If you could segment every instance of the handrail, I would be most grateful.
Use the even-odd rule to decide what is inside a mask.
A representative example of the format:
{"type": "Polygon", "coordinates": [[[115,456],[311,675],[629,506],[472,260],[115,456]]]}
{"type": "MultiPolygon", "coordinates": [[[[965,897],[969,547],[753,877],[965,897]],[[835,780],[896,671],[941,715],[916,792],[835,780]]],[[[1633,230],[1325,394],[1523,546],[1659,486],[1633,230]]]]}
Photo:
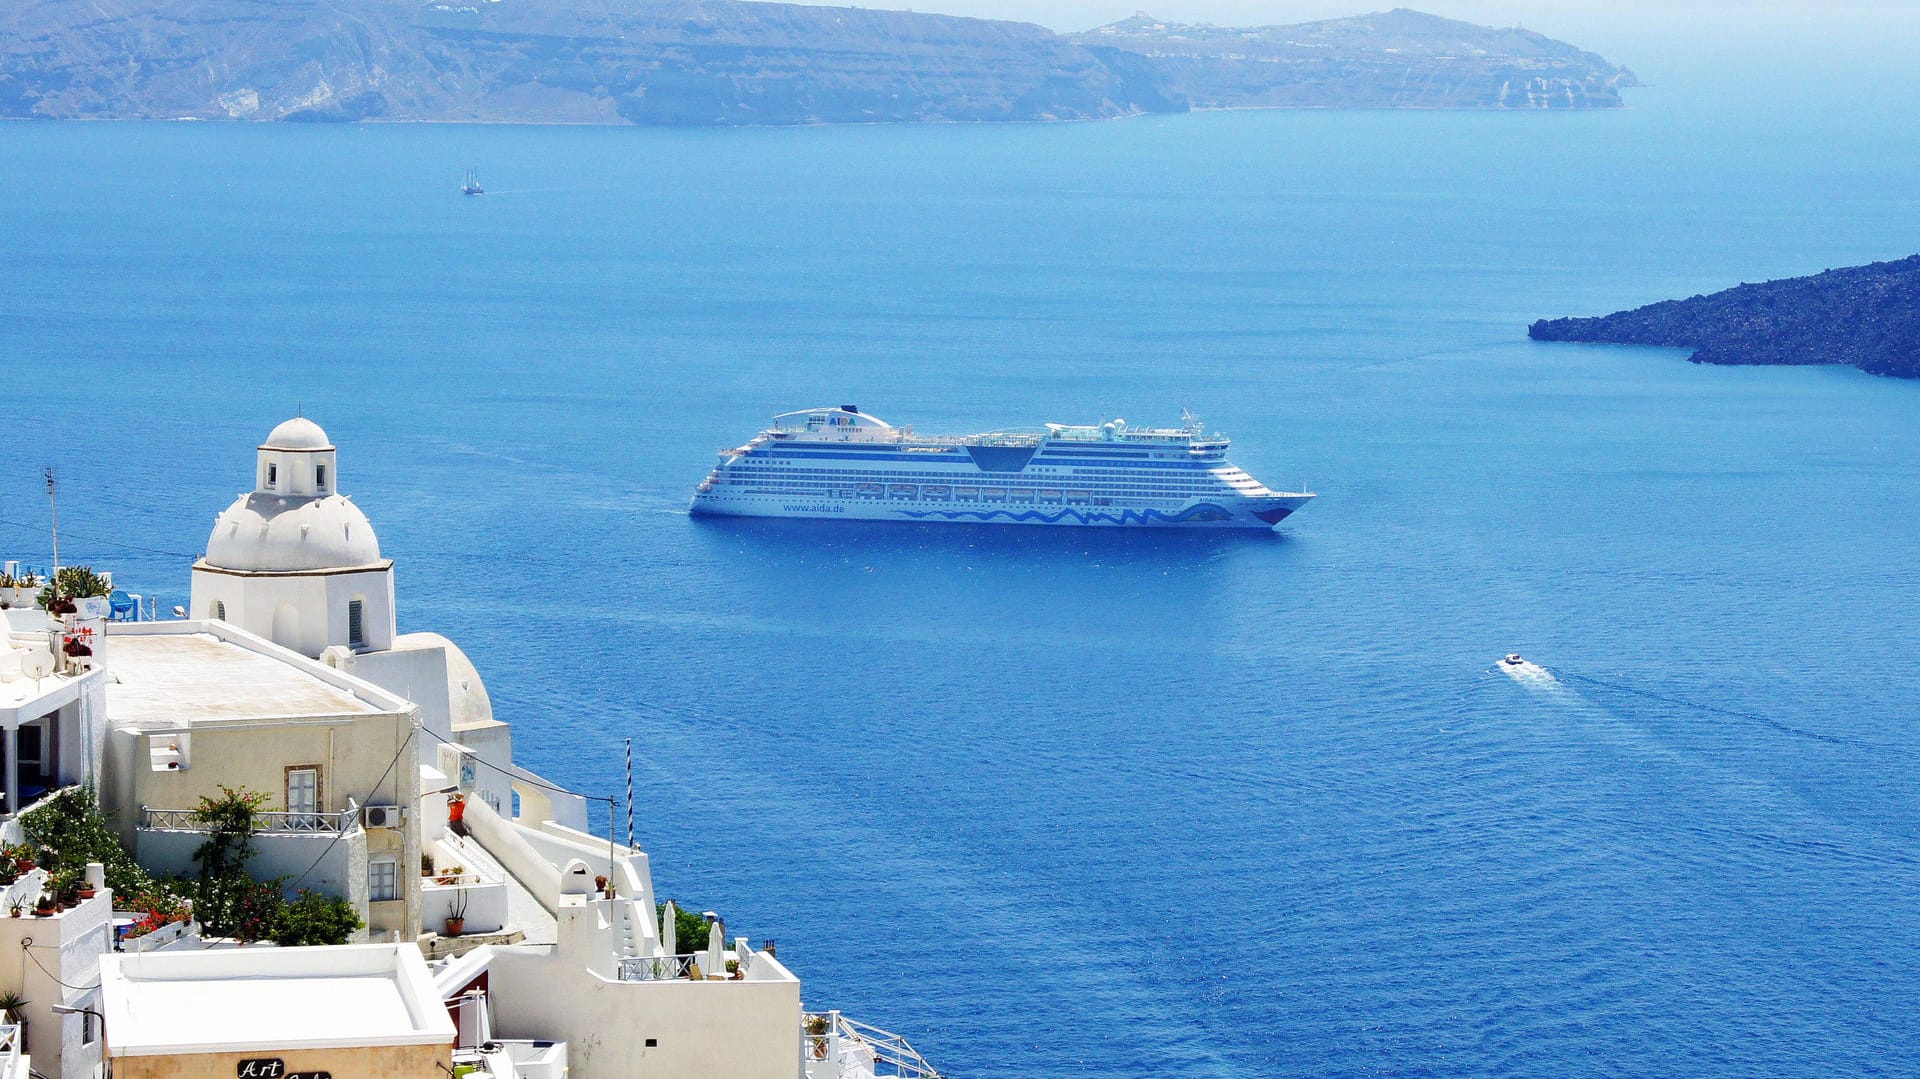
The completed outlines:
{"type": "MultiPolygon", "coordinates": [[[[331,813],[311,812],[263,811],[253,813],[253,834],[338,834],[348,832],[358,823],[358,809],[350,809],[331,813]]],[[[156,809],[142,806],[140,827],[144,829],[203,832],[210,829],[199,820],[194,810],[172,809],[156,809]]]]}
{"type": "Polygon", "coordinates": [[[871,1074],[878,1079],[943,1079],[940,1075],[902,1036],[865,1024],[850,1020],[836,1010],[822,1013],[802,1013],[802,1063],[831,1061],[837,1073],[848,1054],[857,1053],[871,1058],[871,1074]],[[822,1028],[820,1033],[812,1032],[815,1026],[822,1028]]]}

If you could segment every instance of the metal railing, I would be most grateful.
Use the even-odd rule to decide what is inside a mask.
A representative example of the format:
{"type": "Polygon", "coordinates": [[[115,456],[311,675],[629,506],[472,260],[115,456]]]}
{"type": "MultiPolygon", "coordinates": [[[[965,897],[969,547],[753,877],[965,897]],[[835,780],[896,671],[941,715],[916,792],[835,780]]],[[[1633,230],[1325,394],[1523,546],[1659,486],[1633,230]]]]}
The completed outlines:
{"type": "Polygon", "coordinates": [[[802,1065],[825,1063],[832,1069],[832,1074],[839,1075],[845,1063],[855,1060],[871,1066],[871,1074],[879,1079],[943,1079],[939,1074],[902,1036],[848,1019],[836,1010],[802,1014],[802,1065]]]}
{"type": "MultiPolygon", "coordinates": [[[[635,956],[621,957],[618,961],[617,979],[624,982],[664,981],[690,978],[692,970],[698,963],[706,961],[706,953],[700,953],[669,956],[635,956]]],[[[702,974],[712,973],[702,969],[702,974]]]]}
{"type": "MultiPolygon", "coordinates": [[[[253,834],[274,835],[299,834],[338,834],[347,832],[357,825],[359,813],[357,807],[332,813],[271,811],[257,812],[253,815],[253,834]]],[[[193,810],[142,808],[140,827],[144,829],[203,832],[209,830],[207,825],[201,822],[193,810]]]]}

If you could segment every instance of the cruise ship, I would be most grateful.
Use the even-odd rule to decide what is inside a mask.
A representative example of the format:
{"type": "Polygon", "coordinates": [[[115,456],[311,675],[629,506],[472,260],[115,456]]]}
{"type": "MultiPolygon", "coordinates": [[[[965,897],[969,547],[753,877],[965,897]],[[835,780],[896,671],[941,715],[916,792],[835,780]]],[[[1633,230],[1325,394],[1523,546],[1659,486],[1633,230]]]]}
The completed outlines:
{"type": "Polygon", "coordinates": [[[966,436],[927,436],[888,423],[851,405],[800,410],[776,415],[772,425],[744,445],[722,451],[719,462],[698,487],[690,508],[694,515],[1095,526],[1271,529],[1315,496],[1308,492],[1274,492],[1226,459],[1228,439],[1205,431],[1189,413],[1179,428],[1134,428],[1121,419],[1087,427],[1048,423],[1043,430],[997,432],[966,436]]]}

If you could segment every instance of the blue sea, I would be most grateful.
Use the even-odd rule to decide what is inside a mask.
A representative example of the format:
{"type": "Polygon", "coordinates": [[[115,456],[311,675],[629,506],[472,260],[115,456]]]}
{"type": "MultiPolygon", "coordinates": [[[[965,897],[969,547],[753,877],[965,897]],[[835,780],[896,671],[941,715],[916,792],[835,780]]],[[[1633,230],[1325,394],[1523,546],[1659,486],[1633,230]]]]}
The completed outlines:
{"type": "Polygon", "coordinates": [[[1814,1076],[1920,1074],[1919,667],[1920,386],[1837,369],[1716,369],[1672,351],[1530,344],[1532,318],[1596,312],[1920,250],[1920,146],[1910,98],[1851,112],[1652,87],[1621,112],[1574,114],[1242,112],[1086,124],[725,130],[81,123],[0,125],[0,549],[36,561],[48,555],[42,466],[58,468],[63,559],[90,561],[171,607],[216,513],[251,482],[253,448],[276,421],[303,411],[341,445],[340,483],[369,514],[397,567],[402,629],[446,632],[474,656],[525,764],[589,793],[621,792],[623,738],[635,748],[636,826],[662,893],[777,945],[815,1005],[901,1032],[952,1076],[1814,1076]],[[1321,494],[1273,535],[1235,535],[691,520],[684,506],[716,454],[786,408],[849,402],[924,432],[1201,414],[1255,477],[1321,494]],[[1495,666],[1514,650],[1554,673],[1523,682],[1495,666]],[[489,193],[459,196],[470,165],[489,193]]]}

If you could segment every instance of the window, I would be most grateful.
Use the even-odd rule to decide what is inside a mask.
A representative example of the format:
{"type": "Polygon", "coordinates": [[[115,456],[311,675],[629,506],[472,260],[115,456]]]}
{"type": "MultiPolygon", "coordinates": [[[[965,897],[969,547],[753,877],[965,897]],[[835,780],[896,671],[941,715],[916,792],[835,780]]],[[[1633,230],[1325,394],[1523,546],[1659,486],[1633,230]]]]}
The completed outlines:
{"type": "Polygon", "coordinates": [[[226,610],[224,601],[216,600],[213,605],[212,610],[212,618],[218,620],[226,620],[226,610]]]}
{"type": "Polygon", "coordinates": [[[320,491],[325,491],[327,486],[327,466],[324,464],[316,464],[315,469],[315,481],[316,489],[320,491]]]}
{"type": "Polygon", "coordinates": [[[297,766],[286,769],[286,806],[288,826],[296,829],[317,827],[319,806],[319,768],[315,766],[297,766]]]}
{"type": "Polygon", "coordinates": [[[366,646],[364,627],[364,609],[363,600],[353,598],[348,605],[348,643],[350,647],[358,649],[366,646]]]}
{"type": "Polygon", "coordinates": [[[267,469],[265,486],[269,489],[274,489],[277,485],[277,463],[268,462],[267,469]]]}
{"type": "Polygon", "coordinates": [[[369,899],[374,902],[391,901],[400,899],[398,880],[398,864],[395,858],[376,858],[369,861],[369,899]]]}

